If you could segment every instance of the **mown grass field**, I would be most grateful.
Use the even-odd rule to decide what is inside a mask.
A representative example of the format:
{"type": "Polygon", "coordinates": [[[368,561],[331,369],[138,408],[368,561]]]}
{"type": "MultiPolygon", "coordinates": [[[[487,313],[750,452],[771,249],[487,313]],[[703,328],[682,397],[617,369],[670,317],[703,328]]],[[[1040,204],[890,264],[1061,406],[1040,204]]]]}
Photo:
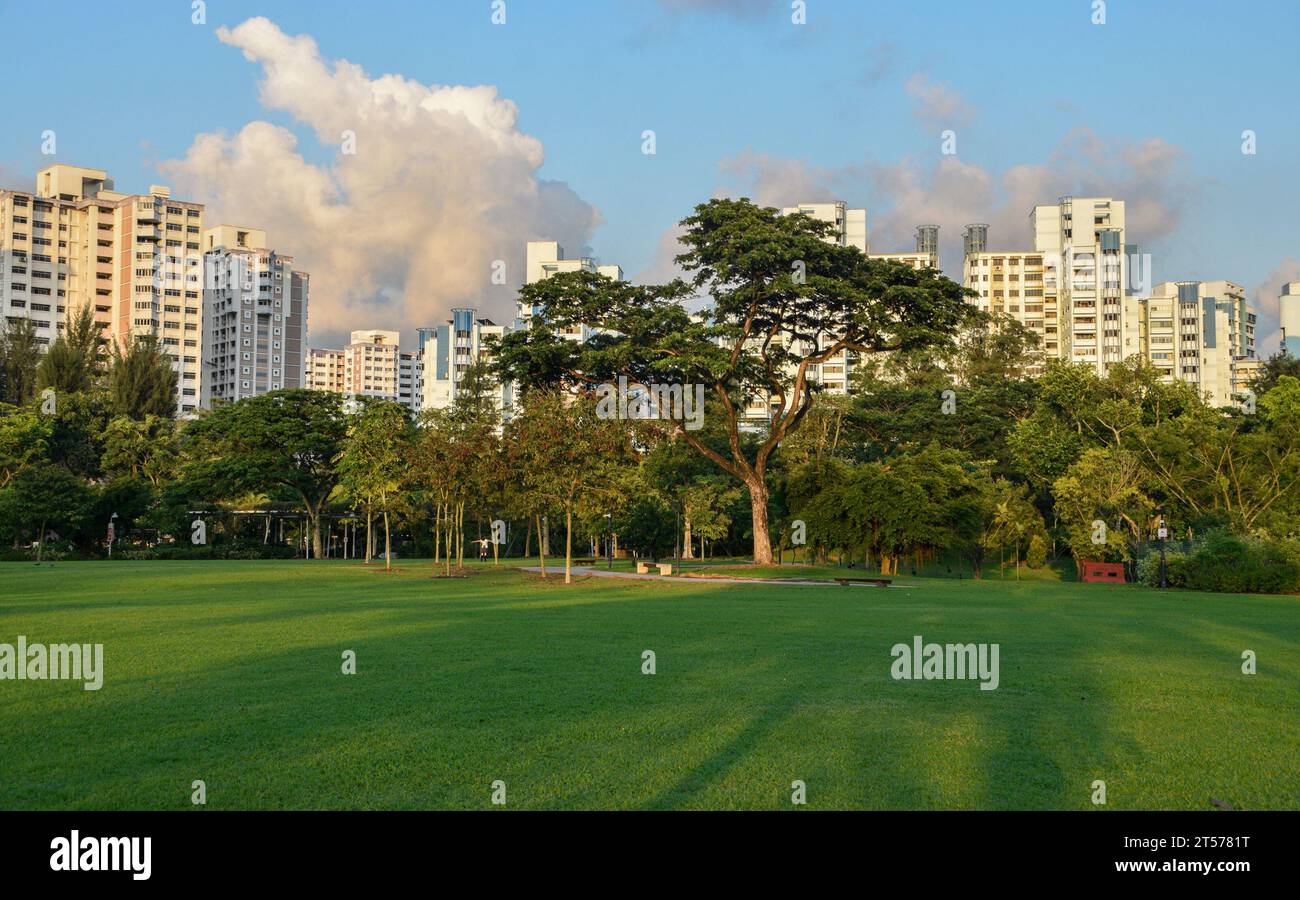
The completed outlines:
{"type": "Polygon", "coordinates": [[[103,642],[106,674],[103,690],[86,693],[78,682],[0,681],[0,808],[186,809],[195,778],[207,783],[207,808],[489,808],[492,781],[507,782],[507,808],[790,809],[791,781],[804,780],[810,809],[1089,808],[1093,780],[1106,780],[1109,809],[1300,808],[1300,598],[1205,595],[1047,581],[898,579],[909,587],[882,589],[589,578],[568,586],[506,568],[482,567],[468,579],[433,580],[428,564],[403,560],[395,573],[344,562],[133,562],[0,565],[0,642],[103,642]],[[918,634],[928,641],[1000,643],[1000,688],[981,692],[976,681],[894,681],[889,648],[918,634]],[[1258,675],[1241,674],[1241,653],[1257,653],[1258,675]],[[341,654],[357,653],[358,675],[341,674],[341,654]],[[642,675],[642,651],[656,653],[657,675],[642,675]]]}

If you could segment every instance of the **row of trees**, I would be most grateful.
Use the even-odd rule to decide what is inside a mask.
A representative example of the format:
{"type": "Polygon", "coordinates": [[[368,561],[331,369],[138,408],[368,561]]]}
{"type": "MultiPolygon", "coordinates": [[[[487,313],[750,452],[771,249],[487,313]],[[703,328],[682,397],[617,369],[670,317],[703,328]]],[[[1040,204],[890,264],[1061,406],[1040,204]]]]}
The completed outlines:
{"type": "Polygon", "coordinates": [[[66,327],[44,351],[32,323],[24,318],[6,322],[0,333],[0,530],[14,545],[31,538],[42,551],[41,537],[51,529],[87,542],[93,521],[105,522],[119,508],[132,516],[153,507],[163,485],[177,475],[179,426],[174,419],[178,380],[155,338],[141,338],[126,346],[106,346],[89,307],[71,314],[66,327]]]}
{"type": "Polygon", "coordinates": [[[217,507],[297,509],[307,523],[311,556],[326,555],[322,522],[351,513],[365,523],[367,563],[382,545],[390,566],[394,544],[433,556],[443,575],[453,574],[471,538],[501,537],[491,523],[509,521],[513,551],[549,555],[552,528],[563,528],[567,574],[576,544],[606,538],[645,555],[746,552],[760,565],[795,547],[896,572],[901,564],[962,560],[977,576],[996,557],[1040,563],[1053,546],[1084,559],[1132,560],[1161,513],[1177,536],[1220,530],[1285,540],[1299,532],[1300,366],[1287,356],[1270,361],[1243,410],[1212,410],[1185,384],[1164,385],[1157,371],[1135,358],[1100,376],[1090,367],[1051,362],[1037,375],[1036,337],[1012,321],[992,321],[968,304],[966,291],[937,272],[876,260],[827,240],[828,226],[801,215],[783,216],[745,201],[715,200],[684,220],[680,264],[691,280],[639,286],[578,271],[522,287],[523,300],[542,311],[529,329],[508,334],[496,348],[495,365],[472,366],[453,407],[411,422],[397,404],[365,400],[353,411],[341,397],[321,392],[282,391],[216,408],[190,423],[174,422],[175,375],[151,340],[105,354],[92,320],[79,316],[44,356],[31,352],[30,334],[11,328],[0,348],[6,406],[0,409],[0,524],[17,543],[52,526],[93,548],[112,507],[126,526],[182,535],[190,510],[217,507]],[[703,428],[675,414],[633,420],[607,415],[595,393],[621,378],[644,385],[703,386],[703,428]],[[832,396],[820,389],[820,369],[844,351],[858,372],[850,396],[832,396]],[[494,399],[499,378],[516,384],[519,405],[503,429],[494,399]],[[595,330],[586,344],[564,339],[559,333],[578,324],[595,330]],[[42,389],[53,388],[58,408],[48,416],[39,409],[42,389]],[[771,413],[766,423],[748,418],[756,403],[771,413]],[[709,299],[696,313],[687,312],[698,295],[709,299]]]}

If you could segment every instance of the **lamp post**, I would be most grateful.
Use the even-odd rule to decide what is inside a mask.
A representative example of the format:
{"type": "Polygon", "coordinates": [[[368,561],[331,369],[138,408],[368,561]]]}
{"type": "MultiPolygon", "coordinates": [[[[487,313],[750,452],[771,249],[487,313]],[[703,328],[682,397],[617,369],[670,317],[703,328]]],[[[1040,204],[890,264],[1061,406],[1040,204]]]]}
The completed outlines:
{"type": "Polygon", "coordinates": [[[605,516],[607,520],[606,543],[607,569],[612,571],[613,551],[613,546],[612,539],[613,535],[612,528],[612,513],[607,512],[605,516]]]}

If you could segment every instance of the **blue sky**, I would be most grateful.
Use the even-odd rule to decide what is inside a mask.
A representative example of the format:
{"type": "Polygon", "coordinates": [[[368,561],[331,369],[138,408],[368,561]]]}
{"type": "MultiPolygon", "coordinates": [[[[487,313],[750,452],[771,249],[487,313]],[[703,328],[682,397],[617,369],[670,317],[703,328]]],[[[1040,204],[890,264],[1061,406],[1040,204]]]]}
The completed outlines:
{"type": "MultiPolygon", "coordinates": [[[[193,25],[187,0],[96,6],[92,16],[81,2],[16,3],[0,0],[3,82],[37,89],[8,108],[0,138],[0,184],[26,188],[36,170],[52,161],[40,154],[41,132],[52,128],[58,135],[57,161],[108,168],[124,191],[170,181],[159,164],[184,159],[200,133],[234,135],[250,122],[265,121],[293,133],[304,161],[329,173],[336,152],[299,111],[263,102],[258,89],[266,71],[216,32],[262,15],[286,35],[310,35],[328,66],[347,59],[372,79],[390,72],[425,85],[491,85],[519,110],[514,129],[539,141],[546,157],[536,177],[565,184],[576,198],[600,211],[594,229],[566,224],[588,252],[645,278],[665,274],[663,236],[695,204],[723,191],[790,203],[832,195],[867,208],[874,250],[903,249],[917,217],[942,218],[947,263],[962,220],[992,222],[994,248],[1026,246],[1029,204],[1091,189],[1130,201],[1130,239],[1152,253],[1156,279],[1229,278],[1253,289],[1300,276],[1300,119],[1297,115],[1300,2],[1143,2],[1110,0],[1104,25],[1092,25],[1092,0],[974,4],[807,0],[807,25],[792,25],[789,0],[506,0],[506,25],[492,25],[490,0],[402,3],[209,1],[205,25],[193,25]],[[159,58],[192,62],[193,76],[164,84],[147,74],[159,58]],[[957,160],[940,160],[938,133],[949,126],[959,135],[957,160]],[[1241,132],[1256,131],[1258,154],[1242,155],[1241,132]],[[656,132],[656,154],[641,153],[641,133],[656,132]]],[[[427,300],[413,299],[412,272],[389,262],[385,275],[355,289],[385,296],[367,315],[382,315],[386,303],[405,305],[403,327],[437,315],[472,289],[441,281],[427,300]]],[[[360,303],[352,289],[321,287],[338,307],[360,303]]],[[[362,325],[341,312],[321,320],[326,331],[362,325]]],[[[189,165],[180,181],[202,194],[202,166],[189,165]]],[[[213,189],[214,203],[234,204],[239,194],[213,189]]],[[[504,301],[487,291],[473,301],[500,308],[504,301]]],[[[527,228],[540,238],[549,206],[527,228]]],[[[291,235],[274,242],[304,256],[291,235]]]]}

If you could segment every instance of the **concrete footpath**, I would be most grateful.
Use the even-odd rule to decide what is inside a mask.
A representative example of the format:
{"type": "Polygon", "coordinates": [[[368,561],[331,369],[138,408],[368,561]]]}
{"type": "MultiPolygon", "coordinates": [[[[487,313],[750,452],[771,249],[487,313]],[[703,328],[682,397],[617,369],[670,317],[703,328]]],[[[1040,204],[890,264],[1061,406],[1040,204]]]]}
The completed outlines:
{"type": "MultiPolygon", "coordinates": [[[[686,582],[694,584],[745,584],[811,586],[840,586],[831,581],[815,581],[791,579],[772,579],[717,577],[692,577],[688,575],[665,576],[654,574],[638,574],[630,572],[622,572],[584,566],[573,566],[570,571],[574,575],[581,575],[638,580],[686,582]]],[[[547,576],[557,572],[563,574],[564,568],[562,560],[558,566],[547,566],[547,576]]],[[[517,567],[522,571],[540,573],[540,566],[517,567]]],[[[879,588],[878,585],[864,584],[854,584],[847,587],[879,588]]],[[[913,585],[892,584],[888,587],[907,588],[913,585]]]]}

